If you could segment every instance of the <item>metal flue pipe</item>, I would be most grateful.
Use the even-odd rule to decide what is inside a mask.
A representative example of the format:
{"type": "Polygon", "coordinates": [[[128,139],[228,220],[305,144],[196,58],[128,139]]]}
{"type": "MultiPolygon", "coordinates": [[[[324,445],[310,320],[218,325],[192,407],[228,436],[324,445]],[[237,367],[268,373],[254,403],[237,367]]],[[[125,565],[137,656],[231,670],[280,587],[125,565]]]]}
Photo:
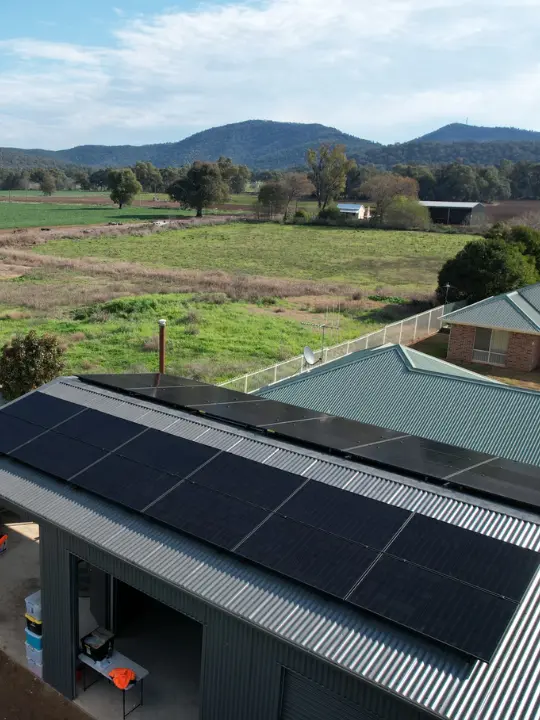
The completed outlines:
{"type": "Polygon", "coordinates": [[[165,352],[166,336],[166,326],[167,322],[164,318],[159,321],[159,372],[164,375],[165,371],[165,358],[166,350],[165,352]]]}

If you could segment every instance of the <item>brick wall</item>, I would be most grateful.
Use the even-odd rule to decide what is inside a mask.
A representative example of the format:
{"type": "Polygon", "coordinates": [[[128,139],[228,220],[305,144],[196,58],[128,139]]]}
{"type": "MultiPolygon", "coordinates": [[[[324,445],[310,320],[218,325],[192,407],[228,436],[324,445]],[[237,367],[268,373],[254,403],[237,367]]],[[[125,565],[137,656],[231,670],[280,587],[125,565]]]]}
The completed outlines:
{"type": "Polygon", "coordinates": [[[540,357],[540,337],[521,333],[510,333],[506,365],[509,368],[527,372],[532,370],[538,366],[540,357]]]}
{"type": "Polygon", "coordinates": [[[472,362],[476,328],[470,326],[460,325],[452,325],[449,339],[447,357],[448,361],[467,362],[472,362]]]}

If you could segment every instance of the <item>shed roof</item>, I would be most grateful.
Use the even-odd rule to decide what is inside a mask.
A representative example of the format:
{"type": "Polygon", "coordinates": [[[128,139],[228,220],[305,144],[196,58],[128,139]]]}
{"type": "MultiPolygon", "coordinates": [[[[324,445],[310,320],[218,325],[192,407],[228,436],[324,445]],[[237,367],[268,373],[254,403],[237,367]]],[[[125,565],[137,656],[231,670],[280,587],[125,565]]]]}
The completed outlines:
{"type": "Polygon", "coordinates": [[[337,206],[340,211],[351,212],[359,212],[364,206],[361,204],[339,203],[338,202],[337,206]]]}
{"type": "MultiPolygon", "coordinates": [[[[540,572],[535,576],[491,663],[470,662],[414,636],[206,546],[179,533],[164,529],[148,520],[0,456],[0,497],[125,561],[242,620],[363,679],[380,686],[441,717],[453,720],[536,720],[540,678],[537,650],[540,639],[540,572]]],[[[540,516],[511,509],[407,478],[306,450],[235,428],[85,384],[75,379],[62,379],[42,388],[42,392],[184,437],[310,477],[355,492],[527,548],[540,549],[540,516]]]]}
{"type": "Polygon", "coordinates": [[[531,464],[540,465],[540,445],[537,440],[540,417],[540,393],[505,385],[401,345],[392,345],[377,349],[361,351],[258,391],[264,397],[427,438],[434,440],[531,464]]]}
{"type": "Polygon", "coordinates": [[[444,317],[449,324],[460,324],[529,333],[540,333],[540,282],[514,291],[491,297],[450,313],[444,317]]]}
{"type": "Polygon", "coordinates": [[[438,208],[461,209],[473,209],[479,207],[485,207],[482,203],[476,202],[457,202],[435,201],[419,201],[421,205],[427,207],[438,208]]]}

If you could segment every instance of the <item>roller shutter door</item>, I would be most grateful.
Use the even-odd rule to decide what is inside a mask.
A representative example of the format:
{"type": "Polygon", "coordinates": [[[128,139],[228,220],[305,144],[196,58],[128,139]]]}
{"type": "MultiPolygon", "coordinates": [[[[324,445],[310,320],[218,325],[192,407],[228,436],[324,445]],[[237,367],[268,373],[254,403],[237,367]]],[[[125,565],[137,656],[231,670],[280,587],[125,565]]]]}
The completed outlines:
{"type": "Polygon", "coordinates": [[[348,701],[303,677],[291,672],[286,672],[284,681],[280,720],[385,720],[380,715],[364,710],[359,706],[348,701]]]}

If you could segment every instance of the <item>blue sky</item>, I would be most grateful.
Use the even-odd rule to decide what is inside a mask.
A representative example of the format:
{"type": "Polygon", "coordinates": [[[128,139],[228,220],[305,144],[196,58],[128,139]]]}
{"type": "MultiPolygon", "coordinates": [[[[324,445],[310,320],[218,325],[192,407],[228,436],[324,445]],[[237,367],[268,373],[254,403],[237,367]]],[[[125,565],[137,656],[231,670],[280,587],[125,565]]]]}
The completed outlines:
{"type": "Polygon", "coordinates": [[[174,141],[208,127],[254,118],[324,123],[365,138],[386,142],[402,142],[447,123],[468,119],[473,124],[510,125],[540,130],[540,0],[282,0],[179,0],[170,3],[159,0],[31,0],[3,3],[0,25],[0,146],[60,148],[93,143],[120,144],[174,141]]]}

